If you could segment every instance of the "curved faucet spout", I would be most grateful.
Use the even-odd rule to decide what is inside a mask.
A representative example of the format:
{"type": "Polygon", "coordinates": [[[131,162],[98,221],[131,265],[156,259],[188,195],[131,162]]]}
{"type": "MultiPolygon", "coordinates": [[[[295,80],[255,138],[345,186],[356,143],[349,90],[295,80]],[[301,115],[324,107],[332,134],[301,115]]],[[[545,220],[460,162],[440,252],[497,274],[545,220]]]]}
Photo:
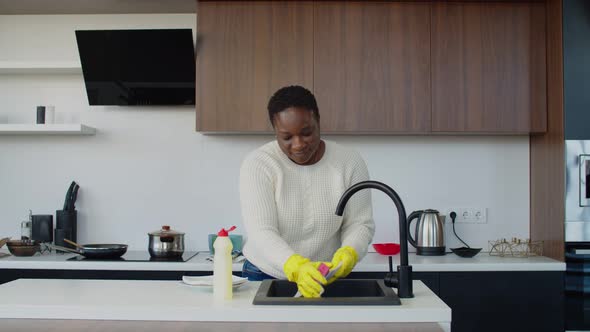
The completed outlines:
{"type": "Polygon", "coordinates": [[[345,191],[341,197],[336,209],[336,215],[341,216],[343,215],[345,207],[349,199],[357,192],[363,189],[371,188],[380,190],[389,196],[393,201],[397,209],[399,222],[400,246],[400,264],[398,267],[398,296],[402,298],[413,297],[411,271],[412,273],[412,269],[408,262],[408,247],[407,243],[408,235],[408,228],[405,208],[398,194],[392,188],[385,184],[377,181],[364,181],[353,185],[345,191]]]}

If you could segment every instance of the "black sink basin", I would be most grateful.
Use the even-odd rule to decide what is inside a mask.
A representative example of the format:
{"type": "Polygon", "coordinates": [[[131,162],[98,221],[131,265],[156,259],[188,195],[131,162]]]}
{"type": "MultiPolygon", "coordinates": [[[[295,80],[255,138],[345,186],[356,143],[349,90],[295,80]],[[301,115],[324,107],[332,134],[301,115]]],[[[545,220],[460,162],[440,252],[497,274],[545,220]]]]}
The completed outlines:
{"type": "Polygon", "coordinates": [[[393,290],[385,285],[383,280],[363,279],[340,279],[327,286],[321,298],[315,298],[293,297],[297,292],[297,284],[284,280],[264,280],[258,290],[253,300],[253,304],[258,305],[400,305],[401,303],[398,297],[393,290]]]}

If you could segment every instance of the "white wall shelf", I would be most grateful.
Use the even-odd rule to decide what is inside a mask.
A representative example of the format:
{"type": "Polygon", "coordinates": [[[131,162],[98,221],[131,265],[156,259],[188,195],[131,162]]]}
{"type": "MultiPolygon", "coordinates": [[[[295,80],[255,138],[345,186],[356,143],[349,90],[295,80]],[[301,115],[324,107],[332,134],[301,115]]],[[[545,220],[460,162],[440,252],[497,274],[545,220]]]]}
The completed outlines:
{"type": "Polygon", "coordinates": [[[0,61],[0,74],[71,74],[82,73],[81,65],[80,62],[73,61],[67,62],[61,62],[57,61],[53,62],[29,61],[18,62],[16,61],[0,61]]]}
{"type": "Polygon", "coordinates": [[[96,133],[96,129],[82,124],[0,124],[0,135],[93,135],[96,133]]]}

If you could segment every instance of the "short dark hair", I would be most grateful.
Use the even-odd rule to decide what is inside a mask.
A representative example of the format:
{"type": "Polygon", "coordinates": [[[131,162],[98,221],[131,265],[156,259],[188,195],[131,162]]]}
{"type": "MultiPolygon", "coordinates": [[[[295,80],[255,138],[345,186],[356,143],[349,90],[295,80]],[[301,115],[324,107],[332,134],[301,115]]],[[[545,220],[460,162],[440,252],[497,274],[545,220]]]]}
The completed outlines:
{"type": "Polygon", "coordinates": [[[270,121],[273,127],[274,127],[273,119],[276,114],[289,108],[292,107],[302,108],[313,112],[313,114],[318,122],[320,118],[319,111],[315,97],[309,90],[301,86],[287,86],[276,91],[270,99],[267,107],[270,121]]]}

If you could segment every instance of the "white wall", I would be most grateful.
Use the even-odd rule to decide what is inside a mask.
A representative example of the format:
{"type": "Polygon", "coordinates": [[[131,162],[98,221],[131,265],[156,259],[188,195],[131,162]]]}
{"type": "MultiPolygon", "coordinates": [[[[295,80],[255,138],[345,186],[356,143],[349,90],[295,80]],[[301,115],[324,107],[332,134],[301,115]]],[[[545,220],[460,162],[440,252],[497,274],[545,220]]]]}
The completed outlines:
{"type": "MultiPolygon", "coordinates": [[[[56,105],[57,121],[78,121],[97,128],[96,136],[0,136],[0,236],[20,236],[20,220],[25,220],[29,209],[38,214],[52,213],[61,208],[69,181],[76,180],[81,186],[78,202],[80,242],[127,242],[134,250],[147,247],[147,233],[164,224],[185,232],[187,249],[203,249],[207,247],[206,234],[236,223],[242,232],[237,184],[240,161],[249,151],[270,140],[273,136],[205,136],[195,131],[195,113],[193,107],[88,107],[82,74],[34,75],[0,74],[0,123],[35,123],[35,105],[56,105]]],[[[488,224],[459,224],[456,231],[472,246],[488,248],[487,241],[515,236],[525,238],[529,236],[529,137],[503,137],[333,136],[327,138],[357,149],[366,159],[372,178],[390,185],[400,194],[409,213],[415,209],[434,208],[445,210],[452,207],[488,207],[488,224]]],[[[194,15],[114,15],[0,16],[0,61],[78,61],[73,30],[77,28],[97,29],[130,28],[195,27],[194,15]]],[[[376,190],[373,194],[377,232],[375,242],[398,241],[397,213],[388,197],[376,190]]],[[[460,246],[448,228],[447,247],[460,246]]]]}

